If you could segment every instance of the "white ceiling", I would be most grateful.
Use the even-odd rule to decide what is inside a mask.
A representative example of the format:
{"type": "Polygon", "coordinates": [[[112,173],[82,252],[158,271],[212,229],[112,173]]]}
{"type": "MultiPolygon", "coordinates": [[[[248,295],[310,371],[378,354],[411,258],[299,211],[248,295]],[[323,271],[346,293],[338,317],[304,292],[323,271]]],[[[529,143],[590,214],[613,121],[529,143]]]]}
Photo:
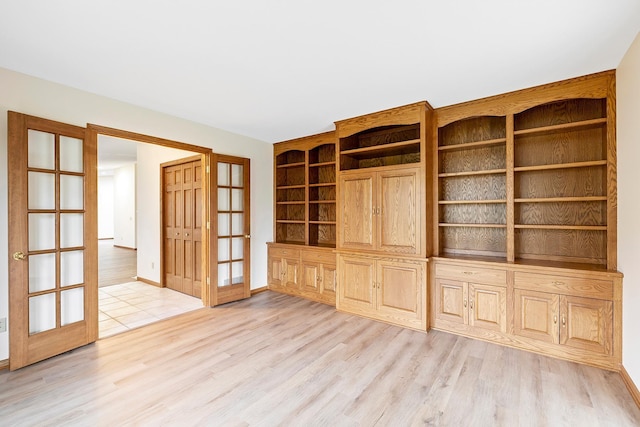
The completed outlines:
{"type": "Polygon", "coordinates": [[[137,148],[138,142],[104,135],[98,135],[98,148],[97,146],[98,167],[100,175],[108,175],[113,173],[113,170],[126,165],[137,162],[137,148]]]}
{"type": "Polygon", "coordinates": [[[333,129],[333,121],[422,100],[437,107],[617,67],[640,28],[640,1],[636,0],[438,0],[235,0],[116,0],[5,0],[0,2],[0,66],[166,113],[271,142],[333,129]]]}

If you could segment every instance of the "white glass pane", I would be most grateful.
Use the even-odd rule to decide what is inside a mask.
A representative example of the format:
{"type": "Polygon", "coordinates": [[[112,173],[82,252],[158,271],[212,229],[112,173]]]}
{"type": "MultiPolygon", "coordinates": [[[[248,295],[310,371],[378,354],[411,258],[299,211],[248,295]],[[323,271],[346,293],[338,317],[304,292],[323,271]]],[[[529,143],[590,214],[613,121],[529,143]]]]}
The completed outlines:
{"type": "Polygon", "coordinates": [[[233,238],[232,241],[232,259],[237,260],[243,259],[244,258],[243,254],[244,244],[244,239],[243,237],[241,238],[233,238]]]}
{"type": "Polygon", "coordinates": [[[76,288],[61,292],[61,326],[84,320],[84,288],[76,288]]]}
{"type": "Polygon", "coordinates": [[[28,167],[55,170],[55,136],[54,134],[33,130],[28,130],[28,167]]]}
{"type": "Polygon", "coordinates": [[[29,298],[29,333],[33,334],[53,329],[56,327],[56,302],[55,293],[50,293],[29,298]]]}
{"type": "Polygon", "coordinates": [[[218,210],[221,211],[229,211],[230,209],[230,189],[220,188],[218,190],[218,210]]]}
{"type": "Polygon", "coordinates": [[[242,189],[233,189],[232,192],[232,210],[235,211],[243,211],[243,204],[244,200],[243,198],[244,194],[244,190],[242,189]]]}
{"type": "Polygon", "coordinates": [[[29,250],[31,251],[55,249],[55,214],[28,214],[29,238],[29,250]]]}
{"type": "Polygon", "coordinates": [[[60,170],[72,172],[83,172],[83,140],[60,135],[60,170]]]}
{"type": "Polygon", "coordinates": [[[30,255],[28,259],[29,265],[29,292],[33,293],[55,288],[56,282],[56,255],[52,253],[50,254],[30,255]]]}
{"type": "Polygon", "coordinates": [[[28,172],[28,209],[55,209],[55,174],[34,172],[28,172]]]}
{"type": "Polygon", "coordinates": [[[229,244],[230,242],[228,238],[224,238],[222,239],[218,239],[218,261],[230,261],[230,249],[229,244]]]}
{"type": "Polygon", "coordinates": [[[84,181],[83,177],[66,175],[60,175],[60,209],[83,209],[83,197],[84,181]]]}
{"type": "Polygon", "coordinates": [[[241,261],[237,262],[233,262],[232,265],[232,284],[237,284],[242,283],[244,282],[243,271],[243,263],[244,262],[241,261]]]}
{"type": "Polygon", "coordinates": [[[218,236],[230,236],[231,232],[230,226],[231,218],[230,214],[218,214],[218,236]]]}
{"type": "Polygon", "coordinates": [[[232,234],[235,235],[244,235],[244,215],[241,213],[237,213],[239,214],[234,213],[233,215],[232,213],[232,234]]]}
{"type": "Polygon", "coordinates": [[[226,263],[227,264],[219,264],[218,267],[218,287],[228,286],[231,284],[230,281],[230,276],[229,272],[230,264],[226,263]]]}
{"type": "Polygon", "coordinates": [[[218,185],[221,186],[228,186],[230,185],[229,178],[229,164],[225,163],[218,163],[218,185]]]}
{"type": "Polygon", "coordinates": [[[84,284],[84,260],[83,251],[73,251],[69,252],[60,252],[60,285],[62,287],[80,284],[84,284]]]}
{"type": "Polygon", "coordinates": [[[232,186],[237,187],[243,187],[243,166],[241,165],[234,165],[236,164],[232,165],[232,186]]]}
{"type": "Polygon", "coordinates": [[[79,213],[75,213],[73,214],[60,214],[60,247],[63,248],[80,247],[84,245],[83,236],[83,214],[79,213]]]}

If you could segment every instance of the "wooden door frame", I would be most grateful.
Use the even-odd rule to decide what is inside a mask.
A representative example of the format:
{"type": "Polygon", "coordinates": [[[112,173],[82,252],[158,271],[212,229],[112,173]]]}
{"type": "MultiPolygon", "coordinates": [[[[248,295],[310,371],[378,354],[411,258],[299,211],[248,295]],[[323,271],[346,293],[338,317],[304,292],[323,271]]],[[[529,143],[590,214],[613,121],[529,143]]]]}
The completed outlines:
{"type": "MultiPolygon", "coordinates": [[[[203,260],[202,264],[203,266],[202,276],[203,280],[202,295],[202,302],[204,306],[211,306],[211,270],[212,266],[209,261],[211,251],[209,231],[206,225],[210,223],[211,210],[210,209],[210,179],[206,179],[212,160],[213,152],[211,148],[204,147],[172,140],[127,131],[94,124],[87,124],[87,138],[97,145],[98,139],[98,135],[102,135],[120,138],[134,141],[144,143],[199,153],[205,175],[203,182],[202,200],[203,212],[202,230],[203,242],[202,254],[203,260]]],[[[161,249],[160,265],[161,285],[163,284],[164,261],[163,256],[163,250],[161,249]]],[[[160,199],[160,215],[162,215],[162,196],[160,199]]],[[[164,233],[160,230],[161,236],[164,233]]],[[[162,228],[162,219],[160,225],[162,228]]],[[[162,191],[161,187],[158,191],[162,191]]]]}

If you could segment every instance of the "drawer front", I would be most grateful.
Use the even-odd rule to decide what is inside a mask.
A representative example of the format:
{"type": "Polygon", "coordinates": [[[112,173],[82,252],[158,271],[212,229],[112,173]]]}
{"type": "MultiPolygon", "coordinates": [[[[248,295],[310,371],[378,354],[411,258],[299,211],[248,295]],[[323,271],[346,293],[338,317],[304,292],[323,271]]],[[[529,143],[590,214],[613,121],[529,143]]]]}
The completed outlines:
{"type": "Polygon", "coordinates": [[[595,298],[609,300],[613,299],[613,283],[609,281],[578,277],[562,276],[549,274],[529,273],[516,271],[514,274],[514,287],[520,289],[526,289],[535,291],[556,293],[566,295],[572,295],[582,297],[595,298]]]}
{"type": "Polygon", "coordinates": [[[331,251],[304,250],[302,250],[302,261],[313,262],[336,265],[336,254],[331,251]]]}
{"type": "Polygon", "coordinates": [[[506,271],[504,270],[481,268],[473,266],[467,266],[444,264],[436,264],[435,269],[436,277],[454,279],[466,282],[482,283],[502,286],[506,286],[506,271]]]}
{"type": "Polygon", "coordinates": [[[277,247],[269,247],[268,252],[268,257],[291,258],[300,258],[300,250],[296,249],[277,247]]]}

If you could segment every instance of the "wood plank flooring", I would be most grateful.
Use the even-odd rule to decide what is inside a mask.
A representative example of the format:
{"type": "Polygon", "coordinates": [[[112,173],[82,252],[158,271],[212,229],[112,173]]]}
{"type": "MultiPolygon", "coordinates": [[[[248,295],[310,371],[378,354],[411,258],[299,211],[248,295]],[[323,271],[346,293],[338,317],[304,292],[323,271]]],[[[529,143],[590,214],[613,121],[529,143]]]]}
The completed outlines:
{"type": "Polygon", "coordinates": [[[101,287],[130,282],[134,281],[137,274],[137,251],[132,249],[122,248],[113,246],[113,239],[98,240],[98,286],[101,287]]]}
{"type": "Polygon", "coordinates": [[[640,413],[618,374],[435,331],[426,334],[336,312],[332,307],[272,292],[263,292],[243,301],[212,309],[205,308],[99,341],[94,344],[17,371],[0,373],[0,425],[86,425],[119,426],[125,425],[322,426],[640,426],[640,413]]]}

